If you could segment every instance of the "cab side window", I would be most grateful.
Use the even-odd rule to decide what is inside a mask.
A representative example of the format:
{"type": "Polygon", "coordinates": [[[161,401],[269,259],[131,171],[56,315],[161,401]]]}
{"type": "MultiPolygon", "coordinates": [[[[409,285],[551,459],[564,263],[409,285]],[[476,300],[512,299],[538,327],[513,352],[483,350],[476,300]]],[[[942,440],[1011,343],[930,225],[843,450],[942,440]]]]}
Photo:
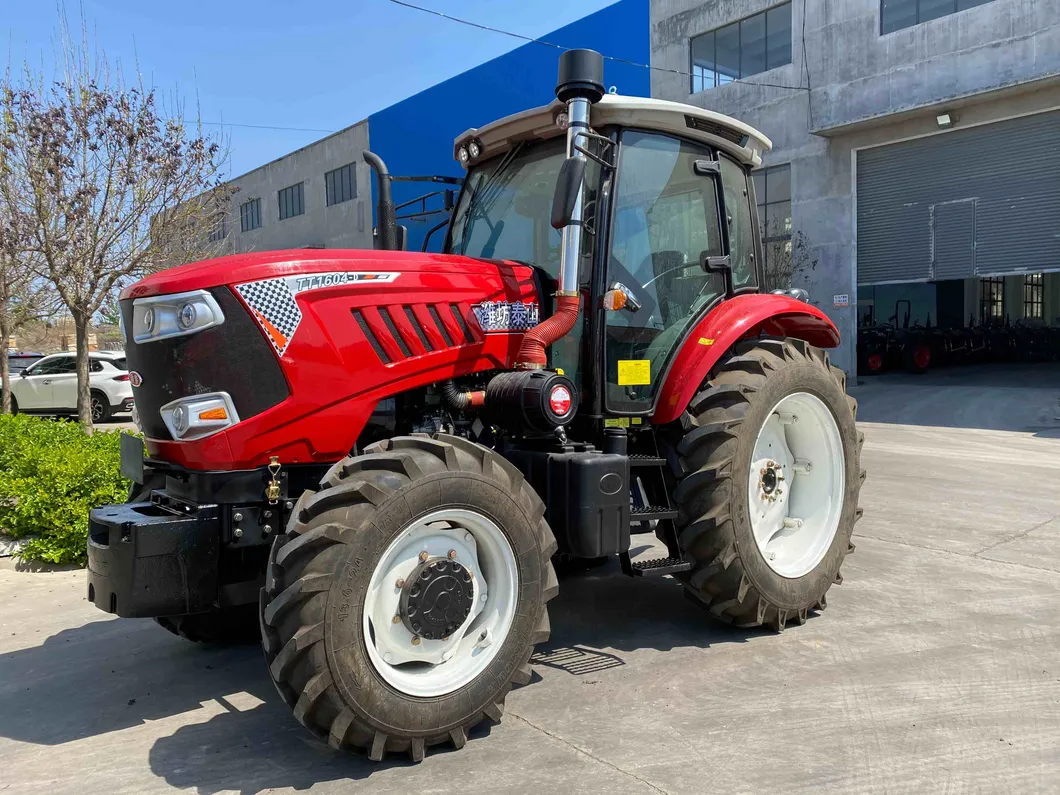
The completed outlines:
{"type": "Polygon", "coordinates": [[[756,281],[755,242],[751,216],[747,174],[739,164],[724,155],[719,155],[724,193],[725,210],[730,246],[730,256],[733,278],[733,284],[736,289],[755,285],[756,281]]]}

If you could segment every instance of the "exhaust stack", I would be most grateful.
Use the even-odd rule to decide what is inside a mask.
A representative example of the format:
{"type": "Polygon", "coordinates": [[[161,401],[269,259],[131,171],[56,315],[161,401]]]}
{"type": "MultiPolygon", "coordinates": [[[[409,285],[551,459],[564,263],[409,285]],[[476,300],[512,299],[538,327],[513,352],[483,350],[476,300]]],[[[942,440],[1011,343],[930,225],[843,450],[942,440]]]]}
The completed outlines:
{"type": "MultiPolygon", "coordinates": [[[[523,369],[541,369],[547,364],[546,348],[567,334],[576,324],[580,308],[580,298],[578,278],[578,263],[582,242],[584,199],[584,189],[579,187],[569,223],[563,228],[559,277],[559,288],[556,294],[556,311],[552,316],[525,334],[515,361],[515,367],[523,369]]],[[[555,90],[557,98],[567,104],[567,157],[585,161],[585,155],[575,149],[578,136],[588,132],[590,125],[590,106],[600,100],[604,94],[603,77],[603,60],[601,54],[593,50],[579,49],[562,52],[559,62],[558,83],[555,90]]]]}

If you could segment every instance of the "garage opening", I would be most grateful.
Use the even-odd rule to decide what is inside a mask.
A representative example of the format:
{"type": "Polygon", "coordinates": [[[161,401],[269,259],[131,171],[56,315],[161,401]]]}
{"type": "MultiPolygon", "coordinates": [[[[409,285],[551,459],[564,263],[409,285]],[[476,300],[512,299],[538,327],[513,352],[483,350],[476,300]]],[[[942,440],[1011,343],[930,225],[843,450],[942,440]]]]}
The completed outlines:
{"type": "Polygon", "coordinates": [[[879,374],[897,371],[924,373],[940,368],[967,368],[991,364],[1037,364],[1060,373],[1060,193],[1060,111],[1051,111],[859,151],[857,160],[858,374],[879,374]]]}

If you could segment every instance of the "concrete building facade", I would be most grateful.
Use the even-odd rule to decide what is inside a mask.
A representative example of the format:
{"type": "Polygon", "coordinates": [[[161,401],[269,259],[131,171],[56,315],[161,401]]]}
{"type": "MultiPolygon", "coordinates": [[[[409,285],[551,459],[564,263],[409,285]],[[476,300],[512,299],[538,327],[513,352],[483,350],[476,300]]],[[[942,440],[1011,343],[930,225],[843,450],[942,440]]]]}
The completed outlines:
{"type": "Polygon", "coordinates": [[[853,373],[858,312],[874,311],[877,321],[886,321],[897,298],[911,299],[913,317],[940,316],[937,272],[949,242],[940,219],[968,215],[970,232],[956,247],[954,273],[963,275],[961,311],[965,319],[982,307],[983,290],[1002,290],[1010,318],[1023,317],[1025,273],[1045,273],[1041,290],[1046,304],[1039,319],[1060,316],[1060,275],[1047,271],[1060,269],[1060,214],[1047,204],[1026,234],[990,221],[1025,196],[997,196],[997,211],[961,175],[1016,142],[1031,142],[1016,161],[1033,164],[1028,190],[1046,203],[1060,181],[1060,115],[1047,113],[1060,108],[1060,3],[1052,0],[792,0],[789,21],[771,26],[790,36],[790,51],[767,33],[766,63],[754,52],[741,54],[742,79],[733,79],[733,43],[762,36],[757,16],[789,4],[770,0],[651,0],[652,96],[692,104],[733,115],[761,129],[775,143],[756,185],[765,214],[765,234],[792,248],[795,285],[809,288],[812,299],[840,326],[845,341],[836,362],[853,373]],[[972,129],[998,123],[995,150],[985,158],[960,148],[972,129]],[[892,281],[885,260],[861,275],[879,242],[888,251],[902,251],[912,270],[892,281]],[[885,147],[924,140],[934,151],[915,143],[919,159],[905,160],[885,147]],[[940,195],[905,197],[903,183],[919,180],[940,195]],[[891,207],[898,214],[870,240],[865,228],[880,221],[891,207]],[[1014,256],[982,257],[989,246],[1016,247],[1014,256]],[[951,167],[932,177],[928,172],[952,151],[951,167]],[[1003,289],[981,285],[987,276],[1002,272],[1003,289]],[[1035,251],[1021,251],[1014,238],[1038,241],[1035,251]],[[770,172],[782,196],[770,195],[770,172]],[[968,200],[968,213],[949,205],[968,200]],[[772,52],[779,64],[765,71],[772,52]],[[714,46],[715,62],[702,54],[714,46]],[[731,23],[743,22],[738,39],[731,23]],[[876,168],[872,181],[864,172],[876,168]]]}
{"type": "Polygon", "coordinates": [[[235,190],[225,223],[228,249],[233,252],[305,247],[318,248],[363,248],[372,246],[372,206],[371,171],[361,158],[369,143],[367,121],[363,121],[229,181],[235,190]],[[340,189],[335,191],[336,179],[340,189]]]}

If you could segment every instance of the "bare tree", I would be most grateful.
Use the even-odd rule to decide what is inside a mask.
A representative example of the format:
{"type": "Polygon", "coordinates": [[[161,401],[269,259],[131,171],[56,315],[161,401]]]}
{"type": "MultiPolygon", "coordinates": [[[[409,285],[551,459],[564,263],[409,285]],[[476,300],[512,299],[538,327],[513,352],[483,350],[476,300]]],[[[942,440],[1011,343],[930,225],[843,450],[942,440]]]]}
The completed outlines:
{"type": "MultiPolygon", "coordinates": [[[[1,198],[14,204],[25,226],[26,249],[40,260],[42,273],[49,279],[72,317],[76,337],[79,419],[86,429],[91,426],[88,341],[92,319],[116,290],[165,264],[173,264],[177,241],[192,225],[204,227],[213,220],[191,222],[197,210],[208,206],[213,214],[225,189],[219,178],[224,155],[220,142],[203,133],[200,123],[186,124],[183,105],[176,101],[168,112],[152,87],[126,83],[120,69],[111,66],[104,56],[92,56],[84,34],[80,45],[72,44],[63,25],[63,68],[55,81],[48,84],[27,66],[19,83],[6,90],[7,121],[0,144],[24,183],[22,190],[1,198]]],[[[188,259],[194,259],[187,247],[180,252],[188,259]]]]}
{"type": "MultiPolygon", "coordinates": [[[[4,200],[3,196],[15,196],[23,184],[4,148],[0,146],[0,338],[3,342],[4,354],[0,362],[1,400],[2,413],[11,413],[10,369],[6,351],[9,339],[29,322],[48,318],[57,308],[55,292],[39,275],[25,241],[25,227],[15,205],[4,200]]],[[[11,94],[4,90],[9,84],[6,76],[0,87],[0,130],[6,129],[10,122],[7,100],[11,94]]]]}

